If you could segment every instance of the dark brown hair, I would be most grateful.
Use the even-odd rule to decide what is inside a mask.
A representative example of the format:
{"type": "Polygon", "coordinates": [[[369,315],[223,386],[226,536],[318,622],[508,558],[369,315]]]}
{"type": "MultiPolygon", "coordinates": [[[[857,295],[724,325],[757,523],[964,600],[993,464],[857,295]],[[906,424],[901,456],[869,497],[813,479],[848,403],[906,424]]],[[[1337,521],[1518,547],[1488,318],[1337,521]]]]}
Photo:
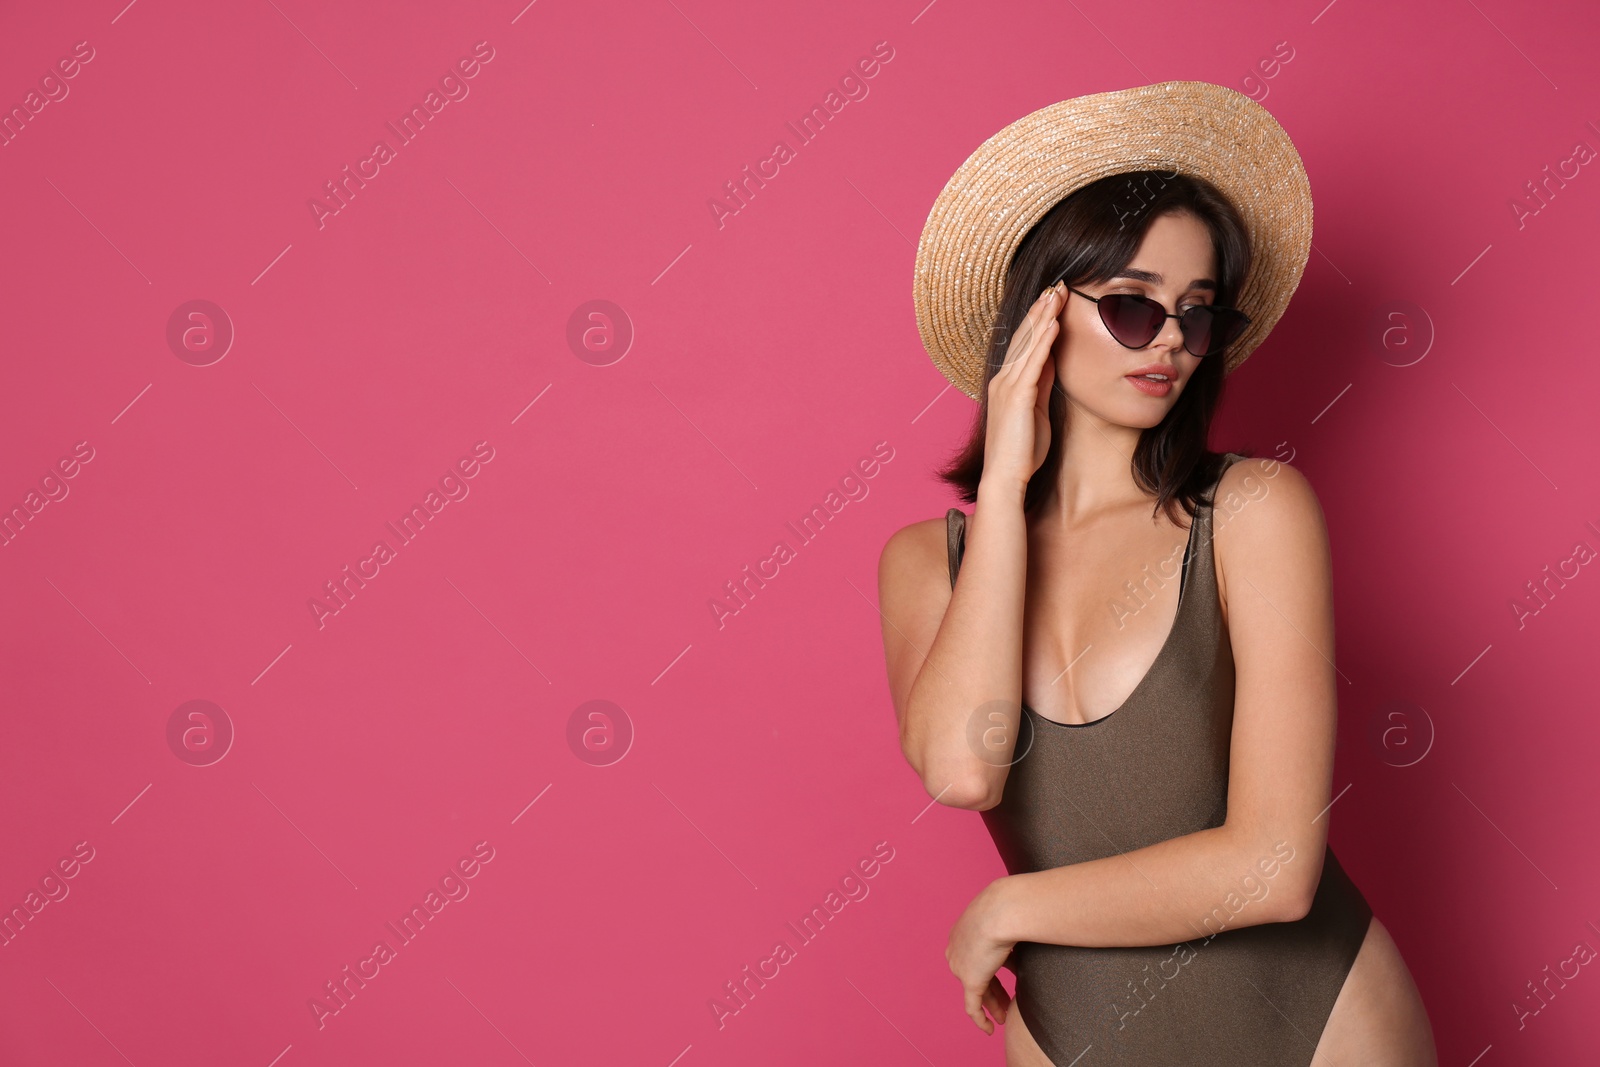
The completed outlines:
{"type": "MultiPolygon", "coordinates": [[[[1247,231],[1237,210],[1217,188],[1201,178],[1170,171],[1139,171],[1112,175],[1087,185],[1058,202],[1026,234],[1011,259],[986,358],[978,409],[969,438],[948,465],[936,472],[967,503],[975,502],[984,462],[989,382],[1005,361],[1014,322],[1019,324],[1038,295],[1058,276],[1075,286],[1107,281],[1129,264],[1154,220],[1167,214],[1191,214],[1211,232],[1217,263],[1215,303],[1233,307],[1252,263],[1247,231]]],[[[1174,508],[1180,504],[1190,516],[1222,468],[1222,456],[1207,449],[1209,428],[1223,389],[1226,352],[1204,357],[1176,403],[1161,423],[1142,432],[1131,462],[1135,483],[1156,495],[1155,510],[1165,509],[1176,525],[1174,508]]],[[[1030,512],[1049,492],[1059,473],[1068,402],[1057,377],[1049,403],[1052,438],[1048,454],[1028,483],[1022,507],[1030,512]]]]}

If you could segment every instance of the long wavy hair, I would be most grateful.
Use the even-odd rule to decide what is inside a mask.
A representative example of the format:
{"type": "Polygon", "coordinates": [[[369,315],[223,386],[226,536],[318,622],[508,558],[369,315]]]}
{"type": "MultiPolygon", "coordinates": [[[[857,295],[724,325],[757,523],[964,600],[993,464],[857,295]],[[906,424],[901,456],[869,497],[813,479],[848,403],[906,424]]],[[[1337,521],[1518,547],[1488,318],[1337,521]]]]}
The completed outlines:
{"type": "MultiPolygon", "coordinates": [[[[1253,259],[1245,226],[1236,208],[1214,185],[1199,177],[1166,170],[1118,173],[1091,183],[1061,200],[1028,231],[1012,256],[987,352],[979,405],[970,435],[948,464],[935,472],[967,503],[974,503],[983,470],[990,380],[1005,363],[1014,325],[1021,322],[1036,297],[1058,276],[1074,287],[1109,281],[1132,260],[1152,222],[1167,214],[1190,214],[1203,223],[1212,236],[1217,262],[1217,305],[1235,306],[1253,259]]],[[[1198,504],[1212,504],[1203,495],[1221,472],[1223,456],[1207,449],[1210,425],[1223,391],[1226,352],[1203,357],[1177,402],[1158,425],[1143,430],[1131,461],[1135,484],[1156,497],[1152,515],[1164,508],[1173,523],[1179,505],[1192,517],[1198,504]]],[[[1057,375],[1048,406],[1052,435],[1049,451],[1027,486],[1022,507],[1030,513],[1048,494],[1059,475],[1065,426],[1070,406],[1057,375]]]]}

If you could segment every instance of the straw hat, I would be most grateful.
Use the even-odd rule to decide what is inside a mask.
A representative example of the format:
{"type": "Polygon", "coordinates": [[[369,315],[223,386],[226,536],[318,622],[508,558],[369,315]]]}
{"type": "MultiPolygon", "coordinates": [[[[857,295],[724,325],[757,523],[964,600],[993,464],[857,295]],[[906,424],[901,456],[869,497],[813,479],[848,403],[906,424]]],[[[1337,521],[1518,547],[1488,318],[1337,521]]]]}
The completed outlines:
{"type": "Polygon", "coordinates": [[[955,172],[936,199],[922,232],[915,259],[914,306],[921,341],[942,373],[975,400],[983,387],[984,360],[1012,254],[1031,227],[1065,196],[1105,176],[1136,170],[1175,171],[1204,178],[1226,195],[1243,217],[1255,260],[1236,303],[1252,321],[1227,352],[1225,374],[1237,368],[1278,322],[1298,284],[1310,250],[1313,206],[1306,171],[1293,143],[1269,111],[1237,90],[1201,81],[1172,81],[1063,100],[1022,117],[983,142],[955,172]]]}

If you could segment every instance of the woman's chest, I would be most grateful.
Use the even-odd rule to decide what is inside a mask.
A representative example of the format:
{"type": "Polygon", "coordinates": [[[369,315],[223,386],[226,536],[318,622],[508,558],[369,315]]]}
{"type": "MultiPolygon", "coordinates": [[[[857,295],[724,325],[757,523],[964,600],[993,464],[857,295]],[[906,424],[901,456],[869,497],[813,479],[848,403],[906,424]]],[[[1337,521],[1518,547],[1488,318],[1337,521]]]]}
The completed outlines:
{"type": "Polygon", "coordinates": [[[1023,703],[1051,721],[1074,724],[1091,723],[1116,712],[1134,695],[1178,634],[1187,542],[1182,534],[1137,538],[1118,545],[1082,545],[1071,560],[1030,557],[1023,621],[1023,703]]]}

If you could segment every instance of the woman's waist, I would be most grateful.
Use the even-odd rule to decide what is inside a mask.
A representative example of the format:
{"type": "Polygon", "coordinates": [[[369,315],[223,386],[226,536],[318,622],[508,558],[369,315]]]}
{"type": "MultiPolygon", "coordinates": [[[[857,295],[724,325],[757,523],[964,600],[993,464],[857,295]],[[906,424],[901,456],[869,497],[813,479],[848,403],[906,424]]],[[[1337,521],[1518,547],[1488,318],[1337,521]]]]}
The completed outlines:
{"type": "Polygon", "coordinates": [[[1031,1029],[1044,1029],[1066,1041],[1105,1041],[1116,1047],[1141,1047],[1142,1042],[1186,1033],[1190,1039],[1205,1039],[1209,1028],[1236,1026],[1257,1030],[1282,1026],[1286,1010],[1294,1022],[1284,1033],[1326,1015],[1358,950],[1370,913],[1356,888],[1337,870],[1327,876],[1312,911],[1299,920],[1248,924],[1247,905],[1224,926],[1213,914],[1192,940],[1150,946],[1082,947],[1019,941],[1007,963],[1017,978],[1016,989],[1031,1029]],[[1293,1005],[1268,1003],[1286,989],[1299,990],[1293,1005]]]}
{"type": "Polygon", "coordinates": [[[1226,793],[1220,793],[1205,804],[1136,806],[1101,800],[1042,805],[1011,796],[980,813],[1008,874],[1024,874],[1114,856],[1222,825],[1225,820],[1226,793]]]}

